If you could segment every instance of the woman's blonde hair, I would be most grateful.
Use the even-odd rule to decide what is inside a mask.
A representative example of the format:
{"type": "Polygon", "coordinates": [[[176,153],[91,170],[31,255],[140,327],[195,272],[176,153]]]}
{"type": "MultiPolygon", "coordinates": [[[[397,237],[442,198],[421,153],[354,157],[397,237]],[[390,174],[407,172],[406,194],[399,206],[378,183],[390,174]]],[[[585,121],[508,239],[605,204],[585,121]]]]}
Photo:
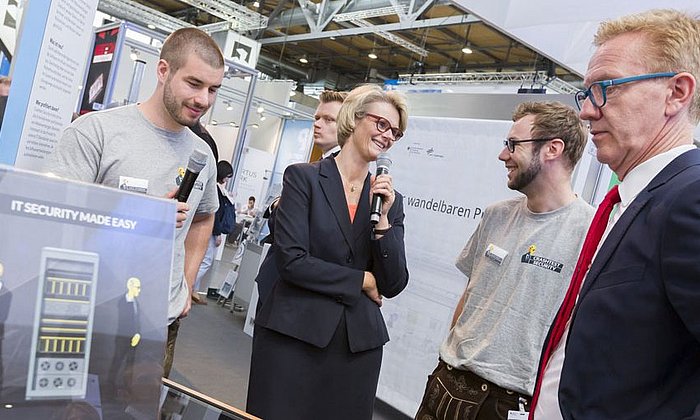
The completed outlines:
{"type": "Polygon", "coordinates": [[[362,85],[350,91],[339,111],[337,119],[337,132],[338,144],[342,147],[353,132],[355,128],[356,119],[360,119],[365,117],[369,104],[377,102],[384,102],[392,105],[399,112],[399,127],[402,131],[406,130],[408,119],[407,103],[404,95],[396,91],[385,91],[376,85],[362,85]]]}

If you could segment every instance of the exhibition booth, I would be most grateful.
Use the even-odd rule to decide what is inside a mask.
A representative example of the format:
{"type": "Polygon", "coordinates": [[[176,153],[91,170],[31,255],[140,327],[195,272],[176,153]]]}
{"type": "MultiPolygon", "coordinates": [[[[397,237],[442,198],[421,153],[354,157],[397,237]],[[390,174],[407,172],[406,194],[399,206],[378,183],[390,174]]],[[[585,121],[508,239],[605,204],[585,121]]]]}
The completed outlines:
{"type": "MultiPolygon", "coordinates": [[[[126,21],[93,28],[97,0],[54,0],[28,3],[12,67],[13,84],[0,134],[0,236],[13,246],[0,245],[0,405],[1,418],[119,418],[117,412],[141,418],[192,419],[254,419],[243,411],[161,376],[174,237],[175,202],[44,175],[44,165],[73,116],[147,100],[156,85],[155,68],[164,34],[126,21]],[[65,9],[81,10],[67,17],[65,9]]],[[[414,415],[423,392],[426,374],[432,370],[466,279],[454,266],[454,260],[479,222],[487,205],[519,194],[506,187],[506,169],[497,158],[512,122],[511,111],[521,102],[544,99],[542,94],[516,94],[516,90],[487,84],[453,90],[413,79],[384,86],[406,92],[410,109],[409,126],[400,142],[391,150],[393,182],[404,197],[407,260],[411,278],[405,293],[383,303],[382,312],[392,340],[385,346],[377,397],[406,415],[414,415]]],[[[225,300],[233,298],[247,310],[246,332],[251,335],[257,298],[255,276],[268,247],[260,243],[264,230],[263,210],[281,193],[283,171],[291,164],[309,161],[313,149],[313,107],[290,99],[297,94],[293,81],[263,79],[255,68],[255,44],[245,60],[234,56],[235,46],[248,42],[229,31],[211,33],[226,55],[226,73],[214,105],[201,121],[216,142],[220,159],[232,163],[234,175],[226,186],[239,209],[256,196],[256,211],[237,238],[233,266],[220,284],[211,284],[225,300]]],[[[599,203],[611,180],[612,172],[595,159],[595,149],[590,141],[573,176],[574,191],[590,203],[599,203]]],[[[549,89],[546,99],[574,105],[574,98],[567,90],[549,89]]],[[[507,19],[478,2],[495,21],[507,19]]]]}

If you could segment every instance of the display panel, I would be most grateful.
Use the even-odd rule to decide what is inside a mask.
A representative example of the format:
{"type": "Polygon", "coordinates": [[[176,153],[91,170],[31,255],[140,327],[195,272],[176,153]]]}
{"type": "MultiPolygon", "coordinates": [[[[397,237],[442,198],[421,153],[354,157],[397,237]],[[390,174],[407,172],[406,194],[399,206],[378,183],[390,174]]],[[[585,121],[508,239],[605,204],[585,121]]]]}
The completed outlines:
{"type": "Polygon", "coordinates": [[[95,185],[63,180],[0,165],[0,237],[7,246],[0,246],[0,419],[9,420],[64,418],[97,419],[135,418],[157,418],[167,326],[168,300],[174,248],[176,204],[174,200],[167,200],[95,185]]]}

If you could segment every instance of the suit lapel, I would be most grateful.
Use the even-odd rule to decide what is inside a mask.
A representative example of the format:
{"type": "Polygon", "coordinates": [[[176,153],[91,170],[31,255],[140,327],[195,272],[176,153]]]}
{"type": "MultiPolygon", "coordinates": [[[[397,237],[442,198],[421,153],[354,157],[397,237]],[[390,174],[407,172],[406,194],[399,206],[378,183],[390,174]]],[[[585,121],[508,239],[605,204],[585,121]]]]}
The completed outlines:
{"type": "Polygon", "coordinates": [[[679,173],[691,166],[700,165],[700,150],[694,149],[680,155],[668,164],[640,193],[632,202],[612,228],[608,236],[603,243],[593,261],[585,280],[579,296],[579,301],[591,288],[596,279],[611,257],[613,253],[623,238],[625,234],[639,213],[654,195],[654,190],[668,182],[679,173]]]}
{"type": "Polygon", "coordinates": [[[590,289],[600,273],[605,266],[632,223],[636,218],[638,214],[653,195],[648,191],[642,191],[633,201],[615,224],[600,247],[593,261],[584,281],[579,297],[579,301],[590,289]]]}
{"type": "Polygon", "coordinates": [[[370,188],[370,174],[368,173],[363,185],[363,189],[361,193],[355,217],[352,224],[352,228],[354,235],[354,239],[355,243],[366,243],[370,222],[369,214],[370,198],[369,194],[370,188]]]}
{"type": "Polygon", "coordinates": [[[334,216],[349,247],[353,250],[352,230],[347,203],[342,186],[342,182],[334,159],[327,158],[320,161],[319,168],[319,183],[334,216]]]}

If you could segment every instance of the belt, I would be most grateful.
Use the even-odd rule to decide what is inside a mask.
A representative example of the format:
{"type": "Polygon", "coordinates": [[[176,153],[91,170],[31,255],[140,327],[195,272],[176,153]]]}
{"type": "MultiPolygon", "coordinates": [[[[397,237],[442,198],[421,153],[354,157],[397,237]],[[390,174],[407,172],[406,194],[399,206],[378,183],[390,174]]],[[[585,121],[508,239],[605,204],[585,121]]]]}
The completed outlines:
{"type": "Polygon", "coordinates": [[[457,372],[468,381],[471,385],[481,389],[481,391],[501,396],[516,403],[523,401],[526,407],[530,405],[531,400],[531,396],[507,389],[485,379],[470,371],[454,368],[440,359],[438,363],[448,370],[457,372]]]}

